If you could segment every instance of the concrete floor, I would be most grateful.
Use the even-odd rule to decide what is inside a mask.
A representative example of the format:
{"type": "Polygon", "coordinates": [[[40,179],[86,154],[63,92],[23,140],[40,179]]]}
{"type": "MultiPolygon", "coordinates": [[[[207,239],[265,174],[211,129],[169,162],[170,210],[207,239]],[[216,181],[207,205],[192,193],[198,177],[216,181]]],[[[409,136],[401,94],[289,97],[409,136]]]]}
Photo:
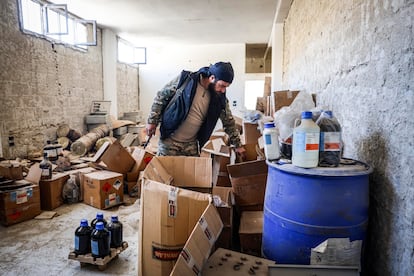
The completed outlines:
{"type": "Polygon", "coordinates": [[[80,263],[75,260],[68,260],[68,254],[74,249],[74,233],[82,218],[86,218],[90,222],[100,210],[82,203],[61,206],[54,210],[58,214],[51,219],[42,220],[34,219],[6,227],[0,225],[0,275],[40,275],[44,276],[51,275],[134,275],[138,274],[137,266],[139,217],[139,199],[126,198],[126,204],[103,211],[105,219],[110,220],[111,215],[117,214],[123,225],[123,238],[128,244],[128,248],[119,254],[118,258],[112,260],[104,271],[100,271],[96,265],[89,264],[81,268],[80,263]]]}

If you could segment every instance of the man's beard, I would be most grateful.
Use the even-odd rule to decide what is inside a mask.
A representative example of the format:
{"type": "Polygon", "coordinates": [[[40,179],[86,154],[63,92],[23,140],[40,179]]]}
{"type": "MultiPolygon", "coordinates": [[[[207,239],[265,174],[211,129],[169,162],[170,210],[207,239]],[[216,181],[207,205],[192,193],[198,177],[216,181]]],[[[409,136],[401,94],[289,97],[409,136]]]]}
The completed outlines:
{"type": "Polygon", "coordinates": [[[218,94],[220,93],[215,90],[216,81],[212,83],[209,83],[208,88],[208,89],[210,93],[210,94],[215,95],[213,94],[218,94]]]}

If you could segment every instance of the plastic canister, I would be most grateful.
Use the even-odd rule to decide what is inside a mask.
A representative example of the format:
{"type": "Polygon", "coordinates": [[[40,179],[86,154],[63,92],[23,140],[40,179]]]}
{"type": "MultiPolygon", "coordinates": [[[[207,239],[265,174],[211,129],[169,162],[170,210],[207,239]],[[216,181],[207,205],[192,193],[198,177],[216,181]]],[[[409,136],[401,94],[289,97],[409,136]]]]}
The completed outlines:
{"type": "Polygon", "coordinates": [[[332,111],[326,111],[322,112],[316,123],[320,128],[320,134],[319,157],[319,166],[326,167],[337,167],[340,163],[342,147],[341,138],[341,127],[338,121],[333,115],[332,111]]]}
{"type": "Polygon", "coordinates": [[[292,164],[299,167],[308,168],[318,167],[319,148],[320,134],[320,128],[312,119],[312,112],[308,111],[303,111],[301,117],[301,121],[300,125],[296,126],[293,131],[292,158],[292,164]]]}
{"type": "Polygon", "coordinates": [[[107,226],[107,222],[104,218],[104,216],[102,212],[98,212],[96,215],[96,216],[91,222],[91,226],[94,230],[95,228],[97,223],[99,222],[103,222],[105,228],[107,226]]]}
{"type": "Polygon", "coordinates": [[[117,215],[113,215],[112,217],[111,215],[111,220],[108,224],[107,228],[111,233],[111,244],[110,246],[114,248],[117,248],[122,246],[123,238],[123,227],[122,223],[118,220],[118,216],[117,215]]]}
{"type": "Polygon", "coordinates": [[[96,228],[92,231],[91,236],[91,252],[93,257],[99,258],[103,258],[106,256],[110,255],[110,240],[111,242],[110,232],[104,227],[104,223],[100,221],[96,223],[96,228]]]}
{"type": "Polygon", "coordinates": [[[86,219],[82,219],[80,223],[80,225],[75,231],[75,253],[81,255],[87,254],[91,252],[91,238],[92,228],[88,225],[88,221],[86,219]]]}
{"type": "Polygon", "coordinates": [[[263,135],[265,155],[267,160],[274,160],[280,158],[280,154],[278,137],[278,133],[273,122],[268,122],[264,124],[264,126],[263,135]]]}

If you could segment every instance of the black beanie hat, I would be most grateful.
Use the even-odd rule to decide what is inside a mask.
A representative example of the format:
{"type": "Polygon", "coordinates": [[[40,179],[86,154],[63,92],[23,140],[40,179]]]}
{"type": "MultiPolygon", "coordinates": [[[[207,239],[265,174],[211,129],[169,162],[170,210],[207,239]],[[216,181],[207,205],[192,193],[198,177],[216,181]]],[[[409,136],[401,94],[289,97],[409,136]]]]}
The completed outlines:
{"type": "Polygon", "coordinates": [[[214,75],[217,80],[221,80],[230,83],[232,83],[234,77],[234,73],[233,68],[230,62],[218,62],[208,68],[210,69],[209,70],[212,75],[214,75]]]}

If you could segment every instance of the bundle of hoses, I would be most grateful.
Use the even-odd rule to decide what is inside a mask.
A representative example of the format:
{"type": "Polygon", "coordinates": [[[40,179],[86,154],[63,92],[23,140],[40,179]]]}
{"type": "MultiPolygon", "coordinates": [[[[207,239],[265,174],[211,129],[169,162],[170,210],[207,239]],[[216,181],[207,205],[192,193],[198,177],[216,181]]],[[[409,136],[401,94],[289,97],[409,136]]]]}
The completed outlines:
{"type": "Polygon", "coordinates": [[[103,124],[93,129],[88,133],[84,135],[71,144],[71,152],[77,155],[82,156],[89,152],[95,145],[98,139],[99,139],[108,135],[109,135],[110,129],[110,128],[107,124],[103,124]]]}

